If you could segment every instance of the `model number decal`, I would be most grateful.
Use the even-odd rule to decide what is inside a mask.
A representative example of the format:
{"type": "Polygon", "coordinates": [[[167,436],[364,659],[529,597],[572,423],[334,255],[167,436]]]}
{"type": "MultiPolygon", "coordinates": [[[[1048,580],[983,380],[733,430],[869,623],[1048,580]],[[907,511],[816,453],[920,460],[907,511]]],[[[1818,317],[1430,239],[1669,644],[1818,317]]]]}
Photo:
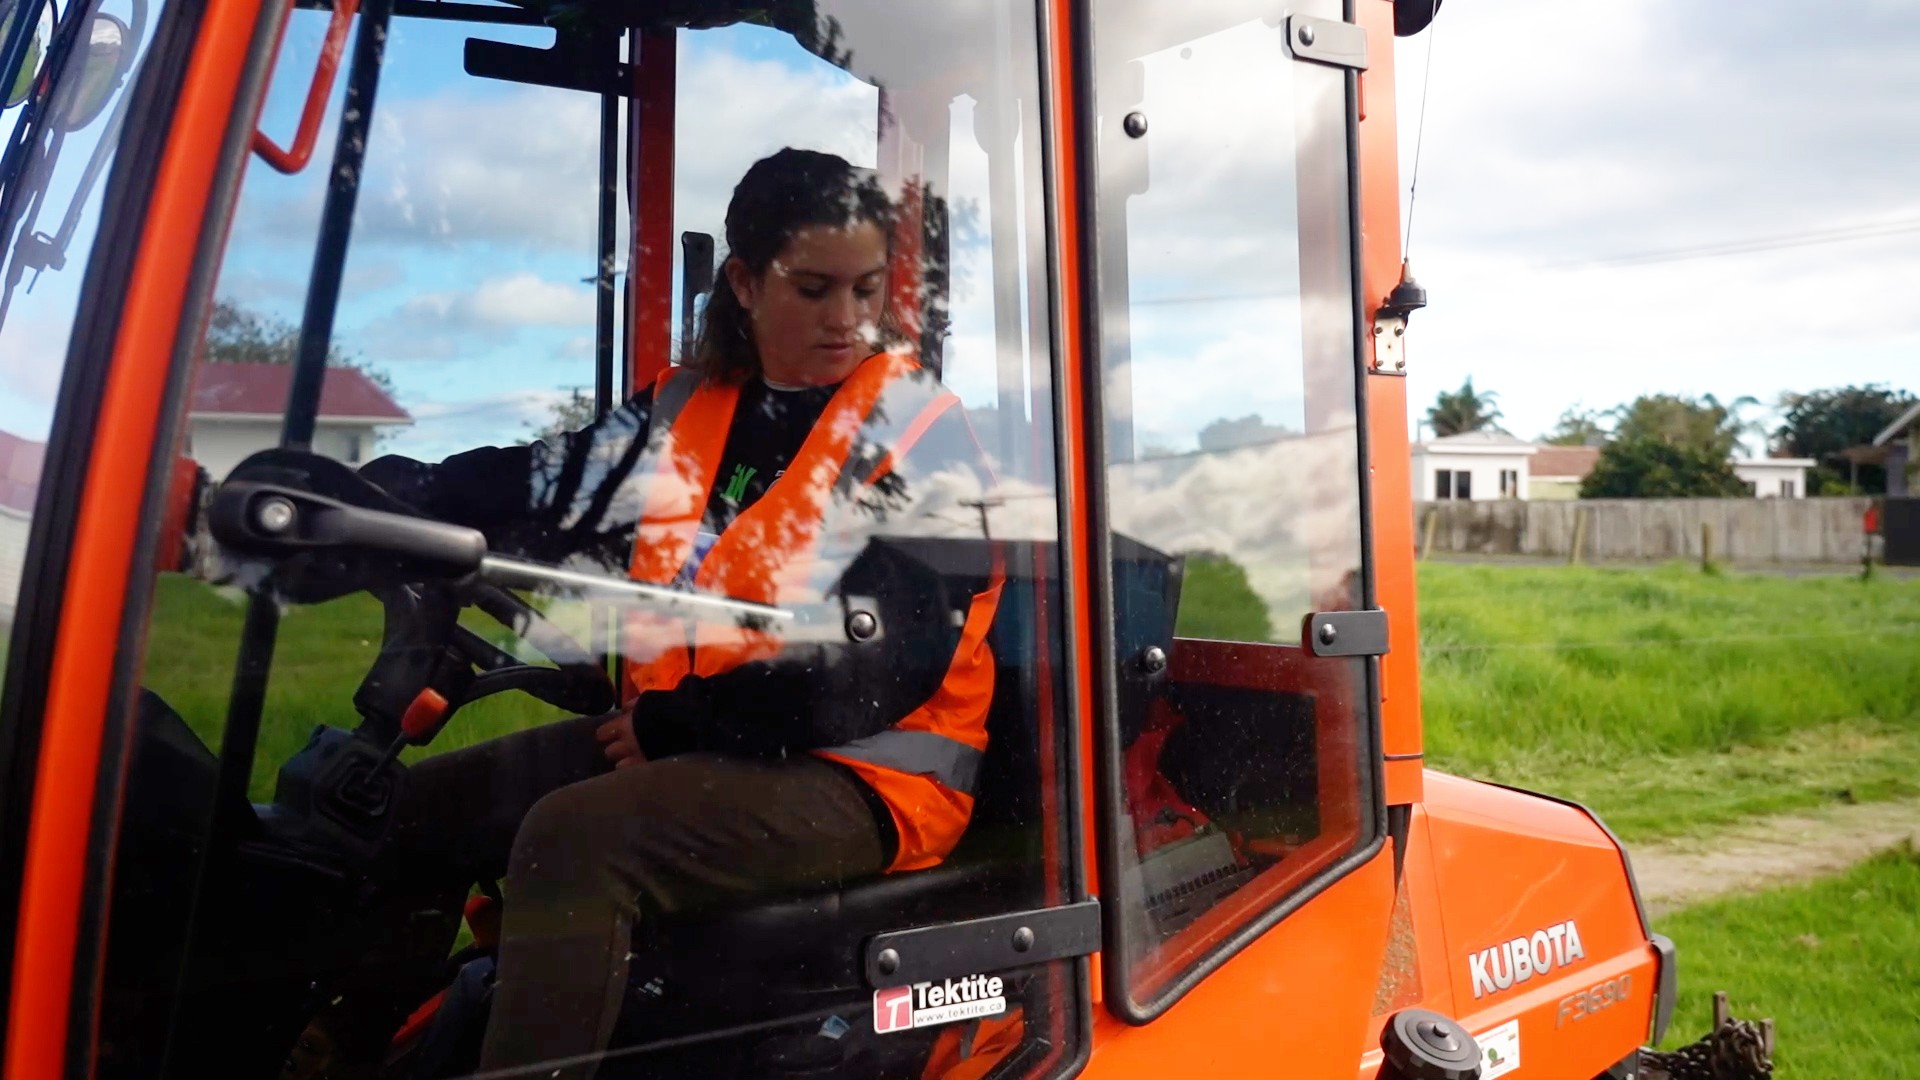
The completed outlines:
{"type": "Polygon", "coordinates": [[[1626,1000],[1631,996],[1631,976],[1627,975],[1606,981],[1561,999],[1556,1018],[1556,1029],[1569,1021],[1577,1021],[1626,1000]]]}
{"type": "Polygon", "coordinates": [[[1585,957],[1584,949],[1575,922],[1569,920],[1469,955],[1469,965],[1475,999],[1490,993],[1506,990],[1585,957]]]}

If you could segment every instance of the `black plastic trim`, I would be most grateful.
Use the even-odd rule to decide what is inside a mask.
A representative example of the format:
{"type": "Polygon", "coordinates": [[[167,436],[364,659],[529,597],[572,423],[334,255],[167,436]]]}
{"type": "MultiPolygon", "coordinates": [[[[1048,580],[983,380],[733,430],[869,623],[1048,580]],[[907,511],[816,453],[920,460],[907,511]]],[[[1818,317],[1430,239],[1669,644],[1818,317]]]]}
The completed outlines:
{"type": "MultiPolygon", "coordinates": [[[[458,2],[454,0],[395,0],[394,17],[440,21],[538,27],[549,26],[542,14],[525,7],[458,2]]],[[[334,4],[329,0],[295,0],[294,7],[301,10],[332,11],[334,4]]]]}
{"type": "Polygon", "coordinates": [[[598,164],[596,309],[594,418],[603,419],[613,408],[617,295],[614,282],[617,240],[616,235],[618,209],[619,167],[622,154],[619,97],[604,95],[601,101],[600,139],[600,159],[598,164]]]}
{"type": "Polygon", "coordinates": [[[343,282],[344,266],[362,179],[392,11],[392,0],[371,0],[360,9],[334,150],[329,162],[328,181],[300,327],[280,442],[281,447],[309,450],[313,438],[343,282]]]}
{"type": "MultiPolygon", "coordinates": [[[[94,973],[86,982],[77,981],[69,1014],[68,1061],[90,1060],[94,1030],[92,1019],[100,1004],[106,955],[109,891],[117,848],[122,796],[130,762],[132,701],[140,686],[151,602],[151,584],[159,570],[154,561],[167,511],[174,461],[171,453],[182,426],[194,355],[202,335],[203,315],[210,307],[218,279],[219,259],[197,261],[185,293],[152,448],[109,695],[89,847],[89,862],[74,969],[94,973]]],[[[210,190],[197,247],[198,252],[219,251],[251,150],[256,111],[252,106],[263,96],[276,58],[278,36],[288,0],[265,0],[261,8],[210,190]]]]}
{"type": "MultiPolygon", "coordinates": [[[[102,197],[99,222],[83,277],[27,546],[0,707],[0,972],[12,972],[21,886],[52,658],[58,633],[81,501],[74,496],[84,482],[98,430],[99,410],[151,196],[152,181],[164,154],[166,139],[204,6],[177,1],[160,12],[147,58],[137,79],[123,92],[135,95],[102,197]]],[[[0,978],[0,1018],[8,1013],[13,986],[10,978],[0,978]]],[[[0,1053],[4,1053],[6,1032],[0,1020],[0,1053]]]]}
{"type": "MultiPolygon", "coordinates": [[[[1387,844],[1378,659],[1368,658],[1361,681],[1363,698],[1352,719],[1361,726],[1356,792],[1370,811],[1370,828],[1354,850],[1219,943],[1147,1003],[1135,1002],[1129,980],[1124,918],[1104,918],[1104,1002],[1108,1010],[1129,1024],[1145,1025],[1164,1013],[1200,982],[1260,936],[1358,868],[1373,860],[1387,844]]],[[[1082,360],[1082,380],[1088,414],[1104,419],[1099,273],[1097,91],[1088,34],[1076,35],[1074,60],[1080,107],[1077,115],[1083,238],[1082,331],[1089,348],[1082,360]]],[[[1361,294],[1362,244],[1358,190],[1358,102],[1356,74],[1348,71],[1344,91],[1352,343],[1358,428],[1357,443],[1361,589],[1365,606],[1375,606],[1365,389],[1365,303],[1361,294]]],[[[1103,897],[1117,904],[1123,894],[1118,878],[1123,838],[1112,824],[1127,819],[1117,723],[1118,707],[1112,632],[1095,631],[1095,681],[1101,711],[1095,718],[1099,820],[1096,829],[1103,897]]],[[[1088,510],[1096,626],[1109,629],[1113,624],[1111,544],[1104,528],[1108,515],[1105,424],[1086,424],[1088,510]]],[[[1074,14],[1084,25],[1090,18],[1091,0],[1074,0],[1074,14]]],[[[1353,19],[1352,0],[1344,0],[1343,16],[1353,19]]]]}
{"type": "MultiPolygon", "coordinates": [[[[1066,255],[1062,221],[1065,213],[1084,207],[1084,171],[1075,179],[1083,207],[1065,207],[1058,197],[1065,173],[1061,135],[1054,122],[1057,44],[1062,34],[1070,35],[1076,57],[1087,35],[1085,24],[1057,25],[1053,0],[1035,0],[1041,183],[1046,229],[1045,255],[1048,273],[1048,304],[1055,453],[1056,526],[1062,539],[1071,535],[1078,460],[1069,435],[1072,418],[1061,393],[1070,362],[1065,319],[1069,303],[1080,302],[1084,314],[1087,291],[1084,281],[1076,296],[1065,295],[1062,286],[1066,255]]],[[[1079,723],[1087,704],[1081,700],[1076,662],[1082,648],[1075,615],[1079,606],[1078,567],[1070,542],[1057,547],[1061,593],[1060,636],[1064,666],[1059,680],[1062,711],[1061,767],[1066,771],[1062,794],[1066,801],[1062,845],[1067,898],[1075,903],[1090,899],[1083,840],[1091,824],[1085,820],[1086,792],[1079,723]]],[[[1074,1044],[1070,1057],[1055,1063],[1048,1075],[1055,1078],[1077,1077],[1092,1059],[1094,1022],[1091,959],[1082,955],[1071,962],[1069,980],[1076,1017],[1070,1027],[1074,1044]]],[[[1082,88],[1072,86],[1072,99],[1078,101],[1082,88]]],[[[1078,69],[1065,73],[1071,81],[1078,69]]]]}
{"type": "Polygon", "coordinates": [[[1672,940],[1663,934],[1653,933],[1648,937],[1658,956],[1658,975],[1654,1015],[1652,1019],[1650,1045],[1656,1046],[1663,1041],[1670,1027],[1677,1000],[1677,959],[1676,948],[1672,940]]]}
{"type": "MultiPolygon", "coordinates": [[[[1039,71],[1042,190],[1045,200],[1046,244],[1053,393],[1057,527],[1062,538],[1070,536],[1077,458],[1070,437],[1072,419],[1061,392],[1069,362],[1065,315],[1069,303],[1079,301],[1084,316],[1087,289],[1083,286],[1076,298],[1062,295],[1065,252],[1061,223],[1065,209],[1056,198],[1063,178],[1060,138],[1053,124],[1056,43],[1062,33],[1071,34],[1076,52],[1085,40],[1085,24],[1063,28],[1054,24],[1052,0],[1036,0],[1038,28],[1036,45],[1039,71]]],[[[1079,604],[1078,567],[1071,543],[1057,544],[1061,588],[1060,635],[1065,666],[1060,681],[1066,737],[1062,740],[1061,761],[1068,778],[1063,795],[1067,800],[1064,842],[1068,899],[1076,903],[1090,897],[1083,840],[1089,823],[1084,820],[1085,792],[1078,722],[1087,704],[1081,701],[1075,661],[1082,647],[1074,616],[1079,604]]],[[[1090,989],[1084,977],[1080,985],[1086,994],[1084,1039],[1090,1051],[1092,1026],[1090,989]]],[[[1075,178],[1084,204],[1084,174],[1075,178]]]]}
{"type": "Polygon", "coordinates": [[[1393,853],[1394,877],[1397,887],[1404,870],[1406,852],[1410,837],[1412,804],[1396,804],[1386,808],[1387,830],[1393,853]]]}
{"type": "Polygon", "coordinates": [[[864,946],[863,972],[869,986],[879,988],[1002,971],[1091,954],[1100,947],[1100,904],[1094,899],[1076,903],[876,934],[864,946]]]}
{"type": "Polygon", "coordinates": [[[1589,818],[1604,834],[1614,846],[1619,854],[1625,871],[1644,936],[1651,940],[1653,935],[1645,904],[1627,850],[1612,829],[1596,814],[1583,804],[1573,800],[1534,790],[1487,780],[1478,780],[1476,782],[1534,797],[1578,810],[1589,818]]]}
{"type": "MultiPolygon", "coordinates": [[[[1079,31],[1073,35],[1072,48],[1079,223],[1080,303],[1082,353],[1078,358],[1082,397],[1083,452],[1077,475],[1084,479],[1083,523],[1088,535],[1091,616],[1094,630],[1089,641],[1095,699],[1090,705],[1095,747],[1094,778],[1097,815],[1093,828],[1103,903],[1117,903],[1123,894],[1115,875],[1121,856],[1121,834],[1115,823],[1128,819],[1120,781],[1122,752],[1112,718],[1117,715],[1116,657],[1111,630],[1114,619],[1111,564],[1112,546],[1105,527],[1109,506],[1104,464],[1107,459],[1103,373],[1100,366],[1104,328],[1100,312],[1103,286],[1099,260],[1098,91],[1092,57],[1091,0],[1072,0],[1071,15],[1079,31]]],[[[1119,958],[1125,955],[1123,918],[1103,917],[1103,999],[1108,1011],[1134,1024],[1150,1020],[1132,1007],[1119,958]]]]}

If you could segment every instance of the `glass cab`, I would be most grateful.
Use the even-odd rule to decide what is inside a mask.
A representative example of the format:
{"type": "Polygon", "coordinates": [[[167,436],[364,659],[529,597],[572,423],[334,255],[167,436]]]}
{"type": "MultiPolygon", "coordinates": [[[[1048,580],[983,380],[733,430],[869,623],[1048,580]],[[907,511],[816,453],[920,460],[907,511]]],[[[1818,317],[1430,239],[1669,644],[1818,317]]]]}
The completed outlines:
{"type": "Polygon", "coordinates": [[[1376,675],[1368,650],[1341,639],[1371,607],[1352,205],[1353,74],[1299,49],[1300,20],[1340,21],[1337,3],[1073,4],[1073,48],[1051,2],[299,0],[203,33],[201,7],[168,0],[18,3],[0,20],[0,61],[26,64],[0,170],[6,293],[0,308],[0,594],[12,623],[0,736],[7,836],[25,835],[59,637],[74,625],[66,566],[89,510],[66,496],[116,443],[109,405],[144,370],[163,403],[126,498],[143,540],[94,683],[105,701],[76,935],[68,1059],[102,1077],[1057,1077],[1083,1068],[1094,1042],[1094,952],[1106,1011],[1142,1025],[1382,844],[1376,675]],[[182,280],[179,333],[134,364],[114,352],[143,293],[150,191],[189,149],[162,134],[209,58],[193,41],[225,41],[236,89],[223,145],[199,148],[212,192],[182,280]]]}

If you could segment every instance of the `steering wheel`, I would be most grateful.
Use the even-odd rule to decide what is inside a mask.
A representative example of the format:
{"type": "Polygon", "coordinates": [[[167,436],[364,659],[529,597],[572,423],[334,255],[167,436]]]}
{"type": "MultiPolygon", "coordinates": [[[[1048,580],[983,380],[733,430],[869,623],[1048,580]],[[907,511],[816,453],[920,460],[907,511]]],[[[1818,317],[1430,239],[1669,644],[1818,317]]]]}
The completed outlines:
{"type": "MultiPolygon", "coordinates": [[[[367,591],[382,601],[386,611],[380,651],[353,699],[362,718],[361,733],[386,746],[402,736],[415,745],[427,743],[458,708],[481,698],[516,689],[561,710],[592,716],[612,710],[618,697],[605,667],[585,646],[512,591],[471,576],[457,577],[422,563],[397,549],[312,542],[264,552],[271,557],[276,591],[297,603],[315,603],[354,591],[367,591]],[[553,663],[553,667],[527,663],[459,623],[459,612],[468,605],[480,609],[553,663]]],[[[359,507],[412,518],[423,515],[358,470],[307,451],[273,449],[256,453],[235,469],[226,482],[268,482],[344,508],[359,507]]],[[[223,537],[217,512],[212,532],[224,542],[233,542],[232,529],[223,537]]]]}
{"type": "Polygon", "coordinates": [[[551,668],[527,664],[466,627],[455,623],[451,645],[459,655],[480,670],[465,694],[465,701],[517,689],[557,708],[589,716],[612,709],[617,694],[605,667],[579,641],[518,595],[496,585],[479,582],[459,590],[470,604],[512,631],[555,665],[551,668]]]}

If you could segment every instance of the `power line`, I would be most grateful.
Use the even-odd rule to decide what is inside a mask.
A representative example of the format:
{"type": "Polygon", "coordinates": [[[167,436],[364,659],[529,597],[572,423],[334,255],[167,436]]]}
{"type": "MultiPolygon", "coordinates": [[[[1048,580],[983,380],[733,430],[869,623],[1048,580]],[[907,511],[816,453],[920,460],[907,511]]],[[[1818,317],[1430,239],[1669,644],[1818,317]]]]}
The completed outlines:
{"type": "Polygon", "coordinates": [[[1798,233],[1751,237],[1664,249],[1652,249],[1616,255],[1537,264],[1536,269],[1549,270],[1634,266],[1712,258],[1802,247],[1865,240],[1920,231],[1920,216],[1835,227],[1798,233]]]}

